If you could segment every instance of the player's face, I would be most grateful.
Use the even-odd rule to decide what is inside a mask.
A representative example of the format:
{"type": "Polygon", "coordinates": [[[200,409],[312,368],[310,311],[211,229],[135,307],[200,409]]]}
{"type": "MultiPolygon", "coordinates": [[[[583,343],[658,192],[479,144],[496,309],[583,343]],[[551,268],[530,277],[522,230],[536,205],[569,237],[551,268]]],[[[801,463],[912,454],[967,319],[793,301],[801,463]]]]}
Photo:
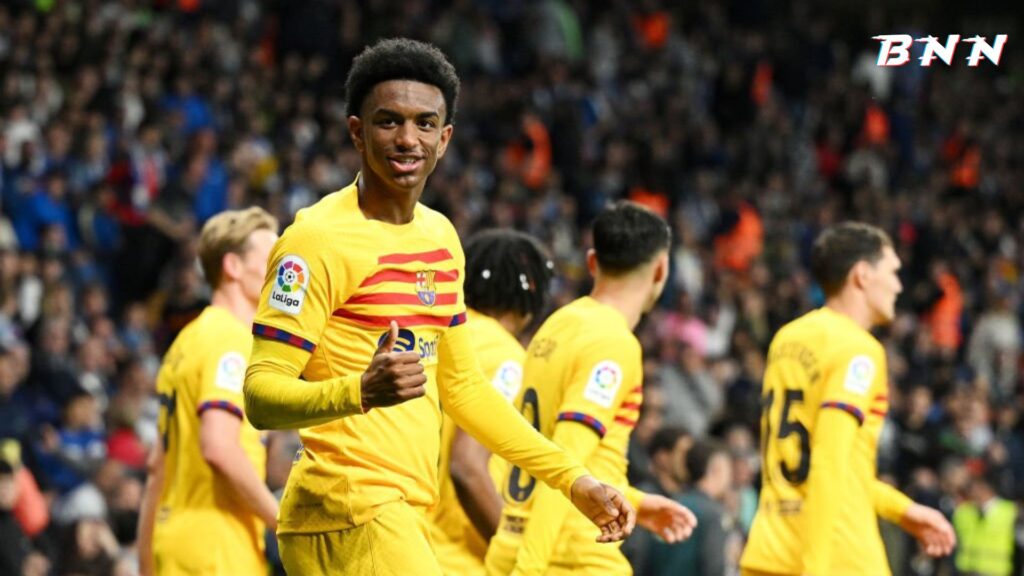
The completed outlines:
{"type": "Polygon", "coordinates": [[[241,257],[241,271],[239,281],[246,299],[255,304],[259,301],[260,294],[265,280],[270,254],[278,236],[275,232],[263,229],[254,231],[250,236],[248,242],[248,248],[241,257]]]}
{"type": "Polygon", "coordinates": [[[898,275],[901,263],[894,250],[888,246],[883,248],[883,257],[872,266],[868,267],[869,271],[865,284],[865,290],[867,302],[872,314],[873,322],[877,325],[884,325],[892,322],[895,317],[895,305],[898,294],[902,292],[903,287],[898,275]]]}
{"type": "Polygon", "coordinates": [[[420,82],[407,80],[392,80],[376,84],[362,105],[361,117],[349,117],[349,129],[355,145],[362,155],[363,160],[364,178],[389,190],[420,193],[439,159],[444,155],[452,133],[452,125],[445,125],[446,107],[442,92],[438,87],[420,82]]]}

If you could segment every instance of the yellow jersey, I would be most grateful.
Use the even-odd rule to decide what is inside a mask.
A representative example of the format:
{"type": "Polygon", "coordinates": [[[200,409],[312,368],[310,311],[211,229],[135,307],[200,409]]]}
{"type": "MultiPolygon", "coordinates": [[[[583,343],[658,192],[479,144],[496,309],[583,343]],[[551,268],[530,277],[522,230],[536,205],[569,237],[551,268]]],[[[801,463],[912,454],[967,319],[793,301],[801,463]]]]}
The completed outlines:
{"type": "MultiPolygon", "coordinates": [[[[444,573],[453,576],[470,576],[483,573],[487,543],[471,523],[458,500],[449,470],[453,440],[457,427],[452,419],[446,416],[442,428],[438,503],[430,512],[433,545],[444,573]]],[[[522,383],[523,363],[526,353],[519,341],[496,320],[469,309],[467,324],[484,373],[499,392],[510,402],[514,401],[522,383]]],[[[496,487],[502,481],[506,464],[500,457],[493,455],[489,461],[489,471],[496,487]]]]}
{"type": "Polygon", "coordinates": [[[207,409],[225,410],[241,418],[240,444],[261,479],[265,473],[266,453],[259,432],[248,422],[243,411],[242,386],[252,344],[250,329],[223,307],[209,306],[181,331],[167,352],[157,378],[157,390],[160,402],[159,430],[164,451],[165,482],[160,498],[153,539],[158,571],[163,557],[174,556],[176,564],[195,561],[252,574],[267,571],[263,553],[265,525],[237,496],[229,484],[219,478],[202,456],[200,444],[200,416],[207,409]]]}
{"type": "Polygon", "coordinates": [[[763,470],[759,506],[741,562],[742,568],[762,572],[799,575],[808,571],[803,565],[809,526],[833,538],[825,574],[832,576],[855,575],[882,576],[890,573],[878,526],[875,497],[877,444],[888,408],[888,387],[885,354],[881,343],[849,317],[823,307],[785,325],[774,338],[769,348],[763,386],[763,413],[761,427],[763,470]],[[849,464],[845,476],[828,476],[841,496],[833,526],[817,526],[804,509],[812,466],[825,465],[816,463],[813,447],[825,432],[815,427],[824,408],[845,411],[859,424],[851,454],[843,455],[849,464]]]}
{"type": "MultiPolygon", "coordinates": [[[[425,396],[393,406],[354,413],[299,430],[303,448],[297,456],[282,499],[278,533],[319,533],[355,527],[373,519],[381,506],[398,500],[425,509],[436,503],[443,403],[471,427],[466,429],[492,449],[537,466],[565,493],[585,471],[553,446],[516,433],[530,431],[484,379],[468,338],[462,287],[465,259],[456,230],[445,216],[417,203],[410,223],[398,225],[366,218],[359,207],[356,183],[299,212],[294,223],[286,229],[272,251],[270,267],[252,330],[258,338],[280,341],[307,352],[300,377],[309,382],[345,382],[346,398],[315,400],[359,405],[359,375],[365,371],[393,319],[400,328],[395,350],[418,352],[426,374],[425,396]]],[[[258,346],[253,365],[273,365],[276,359],[263,356],[258,346]]],[[[288,386],[286,378],[272,386],[288,386]]]]}
{"type": "MultiPolygon", "coordinates": [[[[523,415],[548,438],[557,438],[557,427],[568,426],[570,431],[596,435],[599,441],[589,454],[577,454],[598,479],[623,490],[628,485],[626,452],[630,435],[637,421],[642,400],[642,348],[621,312],[588,296],[578,299],[555,312],[540,328],[527,350],[522,387],[516,401],[523,415]]],[[[538,482],[518,468],[510,466],[501,485],[505,505],[499,529],[492,539],[486,562],[488,574],[508,574],[517,555],[522,569],[523,555],[518,549],[533,546],[540,551],[530,567],[542,571],[549,565],[569,570],[587,570],[603,574],[629,573],[629,565],[617,545],[595,543],[597,531],[578,510],[565,507],[553,518],[537,518],[550,510],[536,508],[538,482]]]]}

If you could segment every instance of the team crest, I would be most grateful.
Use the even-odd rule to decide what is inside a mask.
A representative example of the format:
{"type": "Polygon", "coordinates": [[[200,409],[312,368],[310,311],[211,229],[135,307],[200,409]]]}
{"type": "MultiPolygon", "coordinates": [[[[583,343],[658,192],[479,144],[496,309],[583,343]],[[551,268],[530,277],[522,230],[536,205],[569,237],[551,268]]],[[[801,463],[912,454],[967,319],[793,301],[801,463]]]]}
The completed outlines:
{"type": "Polygon", "coordinates": [[[416,280],[415,289],[420,302],[426,306],[431,307],[436,303],[436,294],[435,277],[436,271],[432,270],[425,270],[416,273],[416,280]]]}

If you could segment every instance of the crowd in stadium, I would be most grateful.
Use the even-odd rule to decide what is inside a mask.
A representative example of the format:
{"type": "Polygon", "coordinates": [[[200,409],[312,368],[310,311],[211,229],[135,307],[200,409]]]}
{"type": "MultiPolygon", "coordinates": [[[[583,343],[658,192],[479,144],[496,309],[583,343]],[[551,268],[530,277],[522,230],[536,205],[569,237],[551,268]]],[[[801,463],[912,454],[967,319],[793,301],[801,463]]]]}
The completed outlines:
{"type": "MultiPolygon", "coordinates": [[[[629,452],[633,482],[670,495],[699,485],[715,493],[726,528],[713,564],[733,574],[757,504],[761,380],[768,342],[781,325],[824,302],[807,269],[811,241],[824,226],[850,218],[871,222],[890,232],[903,265],[899,315],[881,337],[888,354],[892,408],[880,448],[879,474],[917,499],[949,514],[989,488],[1004,499],[1024,499],[1024,430],[1020,390],[1024,148],[1015,139],[1023,119],[1019,78],[983,67],[878,69],[870,32],[839,35],[839,18],[798,1],[775,13],[767,3],[700,2],[676,9],[667,2],[504,1],[168,2],[51,0],[0,4],[0,491],[0,560],[24,566],[24,574],[133,574],[133,543],[148,448],[157,440],[154,380],[163,352],[180,329],[203,308],[209,295],[195,261],[197,230],[210,216],[229,208],[263,205],[286,226],[298,210],[353,181],[360,161],[346,134],[343,80],[351,58],[376,38],[401,35],[432,41],[444,50],[462,77],[462,90],[452,146],[428,184],[423,202],[449,216],[463,236],[487,227],[516,227],[540,238],[556,257],[555,305],[567,303],[587,289],[588,223],[609,200],[628,197],[661,213],[673,224],[672,278],[657,308],[637,330],[644,349],[644,404],[629,452]],[[709,466],[687,474],[685,452],[706,439],[718,439],[730,457],[726,480],[701,481],[709,466]]],[[[913,540],[883,528],[895,573],[928,574],[952,568],[919,557],[913,540]]],[[[626,545],[639,574],[650,574],[671,551],[638,537],[626,545]]],[[[271,489],[282,487],[296,440],[279,433],[271,444],[271,489]]],[[[863,26],[894,26],[878,11],[863,26]]]]}

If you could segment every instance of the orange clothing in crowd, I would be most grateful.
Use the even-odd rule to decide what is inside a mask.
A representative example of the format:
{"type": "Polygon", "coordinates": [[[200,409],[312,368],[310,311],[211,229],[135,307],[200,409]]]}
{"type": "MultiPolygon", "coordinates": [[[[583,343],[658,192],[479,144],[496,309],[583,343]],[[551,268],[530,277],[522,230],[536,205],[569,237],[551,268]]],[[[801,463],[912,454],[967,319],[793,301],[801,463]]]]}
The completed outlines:
{"type": "Polygon", "coordinates": [[[763,249],[764,230],[762,220],[753,206],[746,202],[742,202],[737,206],[738,220],[732,230],[716,238],[714,242],[716,268],[723,268],[737,272],[746,272],[752,263],[761,253],[763,249]]]}
{"type": "Polygon", "coordinates": [[[964,304],[963,295],[959,282],[951,272],[943,272],[938,275],[937,282],[944,295],[938,300],[926,316],[925,320],[930,329],[933,342],[941,349],[947,351],[955,351],[960,344],[962,340],[960,324],[964,304]]]}

